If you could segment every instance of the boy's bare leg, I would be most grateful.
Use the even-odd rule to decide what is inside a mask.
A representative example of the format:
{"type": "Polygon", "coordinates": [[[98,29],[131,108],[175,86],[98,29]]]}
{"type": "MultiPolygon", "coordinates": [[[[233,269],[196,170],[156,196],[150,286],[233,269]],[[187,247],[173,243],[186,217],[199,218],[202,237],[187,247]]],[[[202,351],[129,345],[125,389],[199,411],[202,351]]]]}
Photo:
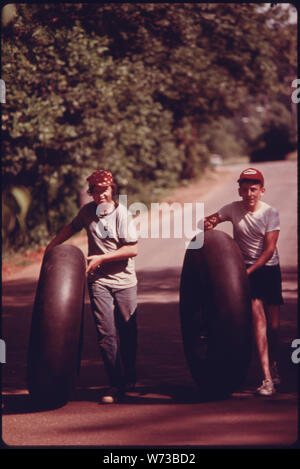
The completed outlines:
{"type": "Polygon", "coordinates": [[[280,305],[266,305],[265,308],[268,324],[269,349],[269,357],[271,363],[278,362],[279,352],[279,337],[280,315],[280,305]]]}
{"type": "Polygon", "coordinates": [[[265,313],[262,301],[259,299],[253,299],[252,302],[253,326],[254,335],[256,343],[264,379],[271,379],[269,360],[268,352],[267,329],[267,322],[265,313]]]}

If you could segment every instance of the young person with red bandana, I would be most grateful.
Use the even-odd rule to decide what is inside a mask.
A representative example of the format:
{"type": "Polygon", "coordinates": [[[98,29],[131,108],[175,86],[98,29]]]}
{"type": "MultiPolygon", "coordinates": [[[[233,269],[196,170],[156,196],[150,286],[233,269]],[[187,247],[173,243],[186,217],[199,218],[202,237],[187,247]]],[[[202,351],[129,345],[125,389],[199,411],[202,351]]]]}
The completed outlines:
{"type": "Polygon", "coordinates": [[[89,186],[88,193],[93,197],[93,201],[83,206],[70,224],[66,225],[48,245],[47,250],[67,240],[74,234],[85,228],[88,236],[88,265],[87,270],[88,286],[92,309],[96,325],[98,340],[109,382],[110,388],[102,394],[101,399],[102,403],[112,403],[118,401],[126,390],[134,389],[136,378],[137,326],[136,321],[137,297],[137,281],[133,259],[138,253],[136,232],[127,208],[120,204],[116,203],[113,197],[116,192],[116,186],[110,171],[98,170],[87,178],[89,186]]]}
{"type": "Polygon", "coordinates": [[[263,375],[262,385],[256,390],[260,395],[267,396],[275,393],[275,385],[281,383],[277,368],[278,352],[279,309],[283,301],[282,297],[281,276],[277,246],[280,229],[279,215],[277,210],[260,200],[265,192],[264,178],[261,172],[254,168],[248,168],[242,172],[238,180],[239,186],[238,192],[242,200],[224,206],[217,212],[204,219],[204,230],[212,229],[218,224],[225,221],[232,221],[234,238],[239,246],[245,261],[250,283],[252,302],[253,324],[254,336],[256,343],[263,375]],[[270,339],[268,343],[268,331],[270,339]]]}

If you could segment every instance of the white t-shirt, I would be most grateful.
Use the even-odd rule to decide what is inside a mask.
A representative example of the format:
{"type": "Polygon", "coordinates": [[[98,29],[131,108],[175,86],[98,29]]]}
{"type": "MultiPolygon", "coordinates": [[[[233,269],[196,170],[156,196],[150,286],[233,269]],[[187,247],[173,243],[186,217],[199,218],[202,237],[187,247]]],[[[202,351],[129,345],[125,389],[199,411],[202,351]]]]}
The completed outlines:
{"type": "MultiPolygon", "coordinates": [[[[83,228],[86,228],[88,239],[88,255],[104,254],[115,250],[128,243],[136,243],[138,239],[135,228],[131,215],[124,206],[120,204],[110,213],[102,217],[97,216],[97,206],[95,202],[90,202],[82,207],[77,215],[71,223],[75,231],[79,231],[83,228]]],[[[93,275],[89,274],[89,281],[97,281],[102,284],[110,287],[122,289],[131,287],[137,284],[137,279],[135,271],[135,263],[133,257],[128,259],[104,263],[97,269],[93,275]]]]}
{"type": "MultiPolygon", "coordinates": [[[[236,201],[222,207],[218,212],[219,215],[222,221],[231,221],[233,225],[233,232],[234,238],[239,246],[246,264],[253,264],[263,252],[265,233],[273,231],[280,230],[279,214],[277,210],[264,202],[260,201],[260,207],[254,212],[247,211],[244,206],[242,201],[236,201]]],[[[276,247],[273,257],[264,265],[277,265],[279,261],[278,251],[276,247]]]]}

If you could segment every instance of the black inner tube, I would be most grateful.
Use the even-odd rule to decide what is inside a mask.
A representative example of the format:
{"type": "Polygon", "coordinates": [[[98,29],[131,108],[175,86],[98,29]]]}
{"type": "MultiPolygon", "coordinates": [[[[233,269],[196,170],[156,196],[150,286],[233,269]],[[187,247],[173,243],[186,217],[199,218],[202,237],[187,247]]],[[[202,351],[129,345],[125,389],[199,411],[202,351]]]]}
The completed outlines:
{"type": "Polygon", "coordinates": [[[248,278],[241,253],[235,241],[227,234],[218,230],[211,230],[204,233],[204,246],[199,249],[187,249],[182,270],[180,289],[180,316],[183,342],[186,358],[193,378],[197,384],[201,393],[206,397],[226,396],[238,388],[246,377],[250,361],[252,336],[251,311],[251,302],[248,278]]]}
{"type": "Polygon", "coordinates": [[[66,403],[73,386],[75,377],[79,367],[84,302],[86,262],[81,249],[71,245],[60,245],[55,247],[45,255],[42,265],[38,283],[33,311],[29,345],[27,377],[29,391],[33,399],[38,405],[49,406],[62,405],[66,403]]]}

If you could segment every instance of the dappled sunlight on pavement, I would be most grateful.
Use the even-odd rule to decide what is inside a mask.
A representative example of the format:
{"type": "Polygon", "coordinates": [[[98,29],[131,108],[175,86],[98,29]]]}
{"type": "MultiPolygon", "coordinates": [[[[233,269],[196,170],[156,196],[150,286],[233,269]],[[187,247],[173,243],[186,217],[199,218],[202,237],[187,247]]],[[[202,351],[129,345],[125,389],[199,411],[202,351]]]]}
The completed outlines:
{"type": "MultiPolygon", "coordinates": [[[[149,395],[149,404],[145,395],[143,403],[134,406],[134,398],[132,404],[100,405],[87,401],[81,401],[81,410],[78,414],[78,402],[73,401],[62,408],[46,412],[5,416],[12,422],[19,422],[14,434],[9,436],[9,444],[34,445],[61,444],[68,445],[75,441],[77,445],[118,446],[155,446],[180,445],[197,446],[213,444],[219,446],[225,445],[244,446],[290,445],[296,440],[297,428],[293,409],[276,397],[265,399],[250,397],[233,397],[227,401],[189,404],[172,404],[156,395],[149,395]],[[159,400],[159,404],[155,405],[155,397],[159,400]]],[[[2,438],[6,441],[5,426],[2,438]]]]}
{"type": "MultiPolygon", "coordinates": [[[[254,349],[251,364],[246,381],[233,395],[223,400],[201,401],[197,387],[192,379],[184,356],[179,317],[179,289],[181,269],[184,252],[176,240],[141,240],[137,265],[137,274],[139,282],[138,299],[138,382],[136,391],[127,394],[123,403],[105,406],[97,404],[99,393],[107,384],[103,364],[96,342],[96,333],[87,295],[85,301],[84,335],[80,373],[68,404],[63,407],[50,410],[34,409],[26,387],[27,351],[33,305],[40,265],[26,267],[23,272],[3,280],[2,336],[6,343],[7,351],[7,362],[2,366],[3,405],[2,439],[9,445],[82,445],[103,447],[108,446],[165,446],[169,445],[198,446],[270,446],[291,445],[297,439],[298,410],[297,403],[297,368],[291,361],[291,341],[297,337],[297,274],[294,233],[292,242],[282,244],[287,253],[281,252],[284,304],[281,309],[280,346],[280,359],[279,366],[282,382],[275,395],[267,398],[257,396],[253,393],[262,379],[254,349]]],[[[224,183],[227,187],[233,185],[227,177],[224,183]]],[[[217,209],[215,198],[210,205],[217,209]]],[[[218,189],[218,201],[222,191],[218,189]]]]}

